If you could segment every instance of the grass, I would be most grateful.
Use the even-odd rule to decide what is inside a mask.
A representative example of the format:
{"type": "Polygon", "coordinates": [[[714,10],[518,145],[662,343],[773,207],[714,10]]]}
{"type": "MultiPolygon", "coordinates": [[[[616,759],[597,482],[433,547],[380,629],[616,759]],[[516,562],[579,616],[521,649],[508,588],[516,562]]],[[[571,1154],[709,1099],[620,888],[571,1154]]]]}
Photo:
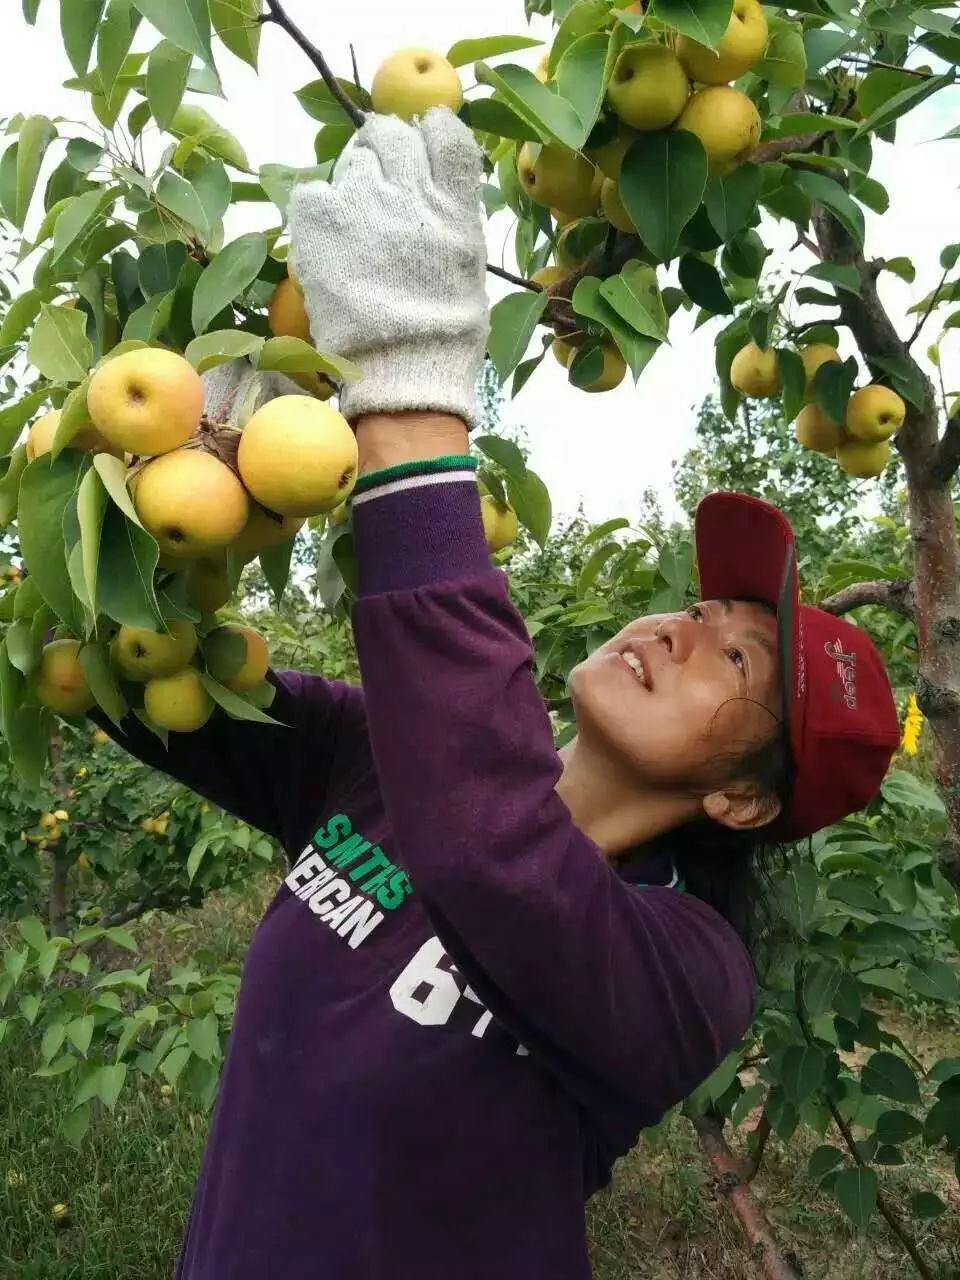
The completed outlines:
{"type": "MultiPolygon", "coordinates": [[[[143,1081],[136,1094],[126,1093],[113,1119],[101,1115],[78,1152],[59,1136],[60,1117],[68,1101],[55,1082],[32,1079],[33,1061],[10,1048],[0,1049],[0,1280],[168,1280],[173,1269],[202,1154],[207,1119],[179,1100],[162,1097],[158,1083],[143,1081]],[[51,1213],[55,1204],[67,1204],[69,1221],[58,1226],[51,1213]]],[[[688,1124],[675,1118],[620,1163],[613,1185],[590,1202],[589,1219],[595,1280],[755,1280],[757,1272],[736,1225],[715,1189],[688,1124]]],[[[783,1247],[800,1257],[807,1280],[906,1280],[916,1273],[879,1219],[861,1236],[852,1229],[831,1197],[817,1194],[805,1174],[805,1163],[817,1140],[812,1137],[784,1145],[772,1139],[756,1187],[783,1247]]],[[[276,886],[267,878],[241,890],[218,894],[190,917],[190,929],[157,919],[139,930],[143,949],[160,970],[203,949],[225,961],[242,956],[252,929],[276,886]]],[[[932,1224],[912,1223],[913,1231],[938,1280],[960,1278],[960,1194],[949,1163],[929,1153],[918,1163],[883,1172],[881,1181],[890,1199],[902,1205],[916,1189],[934,1189],[949,1205],[948,1213],[932,1224]]],[[[956,1050],[958,1026],[923,1020],[894,1028],[929,1060],[956,1050]]]]}

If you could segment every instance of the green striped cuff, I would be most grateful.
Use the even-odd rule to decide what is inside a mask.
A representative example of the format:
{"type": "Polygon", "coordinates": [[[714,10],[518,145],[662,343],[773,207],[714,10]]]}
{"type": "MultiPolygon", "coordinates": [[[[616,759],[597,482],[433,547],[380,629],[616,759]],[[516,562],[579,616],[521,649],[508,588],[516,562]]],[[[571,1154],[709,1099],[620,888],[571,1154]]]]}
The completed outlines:
{"type": "Polygon", "coordinates": [[[462,473],[466,471],[475,472],[478,464],[476,459],[468,455],[445,455],[436,458],[399,464],[365,474],[357,481],[352,494],[354,501],[370,491],[387,486],[395,486],[401,482],[453,472],[462,473]]]}

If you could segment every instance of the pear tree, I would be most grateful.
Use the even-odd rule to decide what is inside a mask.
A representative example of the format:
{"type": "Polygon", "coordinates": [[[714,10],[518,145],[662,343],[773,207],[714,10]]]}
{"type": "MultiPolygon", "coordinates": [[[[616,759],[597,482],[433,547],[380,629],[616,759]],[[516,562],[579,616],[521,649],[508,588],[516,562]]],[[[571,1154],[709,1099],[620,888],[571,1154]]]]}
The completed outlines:
{"type": "MultiPolygon", "coordinates": [[[[837,613],[879,604],[900,613],[917,640],[917,700],[933,731],[939,797],[907,772],[890,776],[880,808],[829,836],[780,883],[799,946],[766,997],[755,1031],[762,1078],[745,1085],[739,1050],[688,1105],[706,1155],[738,1188],[731,1201],[767,1276],[793,1276],[722,1133],[761,1106],[752,1155],[757,1167],[770,1131],[787,1140],[800,1123],[839,1137],[821,1148],[810,1176],[831,1188],[857,1228],[879,1211],[921,1275],[933,1275],[902,1212],[880,1190],[876,1164],[918,1137],[944,1154],[960,1151],[957,1075],[947,1059],[922,1077],[864,1000],[877,989],[948,1002],[960,992],[944,939],[960,945],[952,892],[960,888],[960,603],[954,485],[960,458],[960,417],[939,374],[939,340],[920,358],[920,335],[957,327],[960,244],[943,247],[941,282],[914,305],[912,326],[902,333],[877,289],[884,271],[913,282],[909,257],[869,257],[865,211],[883,215],[890,197],[871,170],[878,145],[896,145],[900,119],[955,84],[960,56],[960,6],[933,0],[808,0],[785,7],[741,0],[526,0],[527,32],[465,36],[444,52],[421,45],[392,54],[365,85],[356,67],[340,76],[279,0],[59,0],[60,29],[83,124],[37,115],[9,119],[0,166],[0,214],[18,242],[20,286],[0,327],[0,354],[20,391],[0,411],[0,518],[19,540],[19,574],[0,591],[0,726],[21,776],[40,784],[56,715],[72,718],[95,706],[113,722],[133,713],[161,737],[197,728],[213,714],[269,720],[263,643],[217,618],[254,558],[276,598],[285,590],[295,537],[306,520],[324,535],[319,571],[328,605],[343,608],[355,579],[347,502],[357,470],[351,434],[330,400],[358,371],[337,352],[316,350],[296,278],[288,271],[287,205],[297,182],[327,178],[367,113],[387,110],[411,119],[436,103],[457,110],[484,149],[484,207],[514,215],[516,272],[488,265],[511,288],[494,305],[487,353],[499,385],[517,396],[547,358],[563,364],[573,397],[638,382],[662,345],[706,324],[714,335],[722,408],[732,420],[744,400],[767,399],[796,427],[796,450],[815,451],[869,490],[887,467],[905,477],[912,558],[908,584],[874,574],[818,601],[837,613]],[[306,67],[294,101],[319,127],[302,167],[251,163],[242,143],[216,120],[220,63],[237,57],[256,69],[263,39],[292,41],[306,67]],[[223,413],[207,416],[199,376],[242,358],[250,371],[223,413]],[[268,212],[270,229],[227,236],[227,214],[249,205],[268,212]],[[771,270],[771,227],[781,223],[795,240],[784,281],[771,270]],[[860,1044],[874,1053],[859,1075],[840,1056],[860,1044]],[[261,463],[266,453],[289,464],[281,484],[261,463]],[[877,869],[878,849],[897,849],[896,871],[877,869]],[[261,407],[262,393],[281,378],[285,394],[261,407]],[[922,847],[894,827],[909,814],[922,847]]],[[[616,609],[681,601],[693,585],[689,547],[646,537],[615,518],[584,538],[579,576],[530,619],[541,672],[563,721],[562,671],[616,624],[616,609]]],[[[519,535],[546,546],[551,526],[550,494],[515,443],[491,433],[477,438],[487,538],[499,563],[519,535]]],[[[21,0],[28,24],[57,0],[21,0]]]]}

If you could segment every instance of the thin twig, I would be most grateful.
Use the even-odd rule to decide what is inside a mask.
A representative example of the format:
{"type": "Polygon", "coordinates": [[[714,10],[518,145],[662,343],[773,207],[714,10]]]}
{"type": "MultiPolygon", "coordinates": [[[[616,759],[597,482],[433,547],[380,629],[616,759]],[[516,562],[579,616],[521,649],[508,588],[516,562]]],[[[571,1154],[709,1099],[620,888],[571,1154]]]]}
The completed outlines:
{"type": "Polygon", "coordinates": [[[818,602],[820,609],[835,616],[841,616],[856,608],[866,605],[876,605],[887,608],[908,618],[914,618],[914,600],[913,583],[909,580],[874,580],[854,584],[818,602]]]}
{"type": "Polygon", "coordinates": [[[772,1132],[772,1128],[768,1113],[764,1110],[750,1136],[754,1149],[744,1167],[744,1176],[747,1181],[752,1181],[757,1175],[761,1166],[767,1144],[772,1132]]]}
{"type": "Polygon", "coordinates": [[[847,55],[840,58],[841,62],[860,68],[877,68],[898,71],[924,79],[933,78],[933,72],[926,71],[879,60],[866,58],[859,55],[847,55]]]}
{"type": "Polygon", "coordinates": [[[531,291],[540,292],[544,292],[542,286],[533,281],[527,280],[504,269],[491,263],[487,263],[486,268],[487,272],[507,281],[525,288],[531,291]]]}
{"type": "MultiPolygon", "coordinates": [[[[926,1280],[935,1280],[935,1276],[920,1254],[915,1243],[907,1232],[882,1192],[878,1189],[876,1202],[877,1208],[913,1262],[919,1274],[926,1280]]],[[[862,1168],[870,1167],[860,1154],[851,1129],[841,1114],[832,1098],[824,1094],[826,1100],[834,1121],[854,1162],[862,1168]]]]}
{"type": "Polygon", "coordinates": [[[286,32],[301,49],[317,69],[332,95],[339,103],[350,120],[359,128],[365,123],[365,113],[348,97],[320,51],[288,16],[279,0],[265,0],[268,12],[264,13],[259,19],[262,24],[272,22],[286,32]]]}
{"type": "Polygon", "coordinates": [[[362,90],[362,86],[360,80],[356,53],[354,44],[350,43],[349,47],[351,56],[352,67],[353,71],[354,83],[358,90],[362,90]]]}
{"type": "Polygon", "coordinates": [[[939,283],[933,292],[927,305],[917,323],[912,334],[905,344],[908,351],[916,340],[933,311],[941,300],[940,295],[945,285],[950,268],[946,268],[943,272],[939,283]]]}

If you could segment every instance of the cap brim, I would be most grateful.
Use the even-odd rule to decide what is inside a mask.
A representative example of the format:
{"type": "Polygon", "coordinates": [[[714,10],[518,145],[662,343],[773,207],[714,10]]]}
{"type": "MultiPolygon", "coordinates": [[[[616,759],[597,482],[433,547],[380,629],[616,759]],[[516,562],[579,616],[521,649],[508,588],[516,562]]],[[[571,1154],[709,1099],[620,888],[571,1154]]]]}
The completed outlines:
{"type": "Polygon", "coordinates": [[[806,683],[795,537],[789,521],[779,509],[759,499],[733,492],[717,492],[702,499],[695,516],[696,551],[703,599],[757,600],[776,609],[779,660],[785,716],[793,759],[799,759],[803,733],[806,683]]]}

